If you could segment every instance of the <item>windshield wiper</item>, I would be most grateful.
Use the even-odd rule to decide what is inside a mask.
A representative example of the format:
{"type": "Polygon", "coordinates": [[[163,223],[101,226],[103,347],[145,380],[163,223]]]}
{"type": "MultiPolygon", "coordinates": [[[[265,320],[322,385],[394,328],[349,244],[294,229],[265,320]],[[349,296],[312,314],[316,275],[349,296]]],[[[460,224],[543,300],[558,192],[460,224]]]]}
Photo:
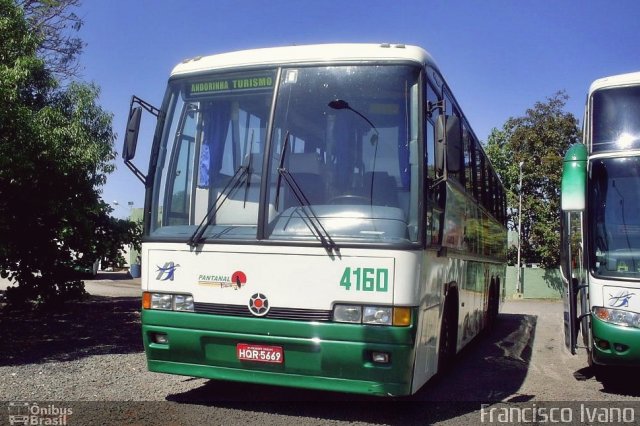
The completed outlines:
{"type": "Polygon", "coordinates": [[[248,166],[240,165],[227,184],[218,196],[213,204],[207,212],[203,219],[194,232],[188,241],[188,245],[195,247],[202,241],[202,238],[205,231],[211,223],[215,215],[222,205],[228,198],[243,182],[245,178],[250,180],[250,169],[251,161],[249,160],[248,166]]]}
{"type": "Polygon", "coordinates": [[[276,212],[278,209],[281,184],[282,175],[280,174],[280,170],[284,169],[284,163],[285,159],[286,151],[288,144],[290,132],[287,131],[284,138],[283,145],[279,161],[277,183],[276,183],[275,206],[276,212]]]}
{"type": "MultiPolygon", "coordinates": [[[[252,162],[253,158],[252,153],[254,136],[254,132],[252,129],[250,140],[248,154],[247,171],[248,175],[246,179],[245,186],[244,201],[243,208],[246,208],[246,204],[249,190],[251,183],[251,179],[253,171],[252,168],[252,162]]],[[[246,143],[245,145],[245,151],[246,149],[246,143]]]]}
{"type": "Polygon", "coordinates": [[[327,252],[332,255],[334,251],[339,255],[339,248],[333,240],[322,224],[319,218],[314,212],[308,199],[298,184],[288,170],[284,166],[284,162],[289,140],[289,132],[287,131],[284,142],[279,163],[277,185],[275,203],[277,208],[280,191],[280,187],[282,179],[286,182],[301,207],[300,211],[303,213],[307,220],[302,220],[312,232],[316,235],[327,252]]]}

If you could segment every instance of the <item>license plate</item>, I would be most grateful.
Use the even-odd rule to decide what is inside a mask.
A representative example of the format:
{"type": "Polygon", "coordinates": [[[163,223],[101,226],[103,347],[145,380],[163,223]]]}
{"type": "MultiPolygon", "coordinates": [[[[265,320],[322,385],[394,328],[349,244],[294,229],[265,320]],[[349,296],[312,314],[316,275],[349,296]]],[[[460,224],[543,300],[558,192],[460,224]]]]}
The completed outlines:
{"type": "Polygon", "coordinates": [[[282,347],[277,346],[253,344],[237,343],[237,359],[243,361],[247,361],[282,364],[284,359],[282,347]]]}

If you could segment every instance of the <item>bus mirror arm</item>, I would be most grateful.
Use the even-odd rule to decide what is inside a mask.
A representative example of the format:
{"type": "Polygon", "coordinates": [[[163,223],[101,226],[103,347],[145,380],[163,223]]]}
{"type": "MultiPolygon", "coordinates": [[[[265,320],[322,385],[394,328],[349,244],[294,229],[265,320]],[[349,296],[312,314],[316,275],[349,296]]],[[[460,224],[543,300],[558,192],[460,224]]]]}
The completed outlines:
{"type": "Polygon", "coordinates": [[[446,178],[443,176],[436,179],[430,184],[429,189],[432,190],[434,189],[442,183],[446,181],[446,178]]]}
{"type": "Polygon", "coordinates": [[[146,188],[147,184],[147,176],[141,171],[129,160],[125,160],[124,163],[145,186],[146,188]]]}

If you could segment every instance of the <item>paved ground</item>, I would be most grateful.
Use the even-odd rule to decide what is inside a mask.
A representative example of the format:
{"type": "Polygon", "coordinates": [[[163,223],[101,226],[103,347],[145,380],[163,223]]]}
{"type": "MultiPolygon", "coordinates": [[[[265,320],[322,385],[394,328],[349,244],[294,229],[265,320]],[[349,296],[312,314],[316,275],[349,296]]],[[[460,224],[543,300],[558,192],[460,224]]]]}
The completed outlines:
{"type": "MultiPolygon", "coordinates": [[[[108,272],[100,271],[94,279],[85,280],[85,288],[88,293],[95,296],[120,297],[139,297],[141,293],[141,282],[140,278],[132,279],[127,272],[108,272]]],[[[0,278],[0,291],[4,291],[11,284],[9,280],[0,278]]]]}
{"type": "Polygon", "coordinates": [[[141,278],[136,278],[132,279],[127,272],[118,272],[114,273],[106,272],[99,272],[96,279],[89,280],[85,280],[85,288],[90,294],[98,296],[125,297],[139,297],[141,294],[141,278]]]}
{"type": "Polygon", "coordinates": [[[136,296],[116,297],[95,296],[89,301],[70,304],[64,312],[31,312],[24,314],[7,314],[0,317],[0,425],[4,419],[2,401],[54,401],[56,406],[74,409],[73,424],[278,424],[294,426],[311,424],[380,425],[414,425],[437,424],[456,426],[481,423],[481,403],[498,410],[505,403],[527,408],[550,406],[571,409],[575,420],[579,421],[582,401],[587,401],[593,407],[610,407],[616,404],[634,408],[634,420],[640,420],[640,392],[637,376],[627,370],[617,378],[596,377],[587,366],[585,356],[571,357],[565,349],[562,340],[562,304],[558,301],[510,301],[505,304],[496,328],[473,343],[460,354],[450,374],[429,383],[412,397],[395,400],[306,390],[218,381],[148,372],[140,335],[140,305],[138,283],[120,276],[103,275],[87,284],[91,292],[129,292],[136,296]]]}

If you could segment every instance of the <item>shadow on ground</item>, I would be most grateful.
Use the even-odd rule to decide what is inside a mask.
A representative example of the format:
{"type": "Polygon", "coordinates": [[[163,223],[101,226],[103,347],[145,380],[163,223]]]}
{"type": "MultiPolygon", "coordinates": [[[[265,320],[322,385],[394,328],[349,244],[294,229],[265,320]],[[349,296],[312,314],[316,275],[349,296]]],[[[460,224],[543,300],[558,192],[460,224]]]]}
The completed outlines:
{"type": "Polygon", "coordinates": [[[517,394],[528,372],[536,326],[536,317],[529,315],[501,314],[495,329],[479,338],[459,354],[452,371],[445,376],[430,381],[415,395],[402,398],[383,398],[327,392],[211,380],[199,387],[183,393],[168,395],[167,400],[183,404],[223,407],[256,412],[332,420],[385,424],[422,425],[479,412],[480,404],[496,402],[511,398],[511,402],[526,402],[534,396],[517,394]]]}
{"type": "Polygon", "coordinates": [[[69,361],[92,355],[142,352],[143,350],[140,327],[140,298],[111,298],[95,296],[86,301],[67,303],[60,312],[34,311],[3,311],[0,318],[0,365],[4,366],[53,361],[69,361]]]}
{"type": "Polygon", "coordinates": [[[576,379],[581,381],[595,378],[602,386],[601,392],[608,394],[624,396],[640,397],[640,386],[637,385],[640,383],[640,367],[623,367],[619,366],[611,367],[600,366],[598,367],[586,367],[579,370],[573,374],[576,379]]]}

